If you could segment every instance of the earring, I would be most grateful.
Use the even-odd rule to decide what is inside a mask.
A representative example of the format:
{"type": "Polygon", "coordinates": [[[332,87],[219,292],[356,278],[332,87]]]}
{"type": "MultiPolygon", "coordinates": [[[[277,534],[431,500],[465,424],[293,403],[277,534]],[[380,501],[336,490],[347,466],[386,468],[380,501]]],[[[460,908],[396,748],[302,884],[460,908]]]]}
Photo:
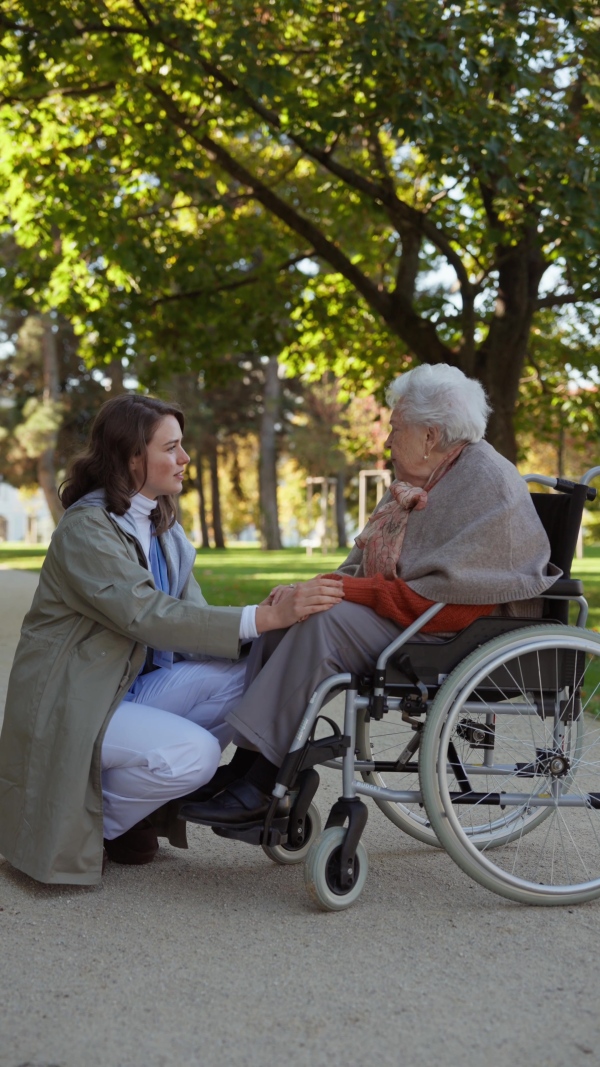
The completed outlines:
{"type": "Polygon", "coordinates": [[[429,454],[424,454],[423,457],[424,460],[427,460],[429,458],[429,454]]]}

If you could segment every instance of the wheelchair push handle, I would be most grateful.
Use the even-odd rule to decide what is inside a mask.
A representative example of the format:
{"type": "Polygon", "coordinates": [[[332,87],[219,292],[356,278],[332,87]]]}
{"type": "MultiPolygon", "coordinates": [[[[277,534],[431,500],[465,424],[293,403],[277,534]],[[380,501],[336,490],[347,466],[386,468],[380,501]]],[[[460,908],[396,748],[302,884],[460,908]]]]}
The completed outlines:
{"type": "Polygon", "coordinates": [[[594,471],[600,474],[600,467],[593,468],[584,475],[580,483],[577,483],[565,478],[559,477],[554,477],[538,474],[528,474],[523,476],[527,483],[532,482],[550,487],[560,492],[571,494],[578,485],[586,485],[587,489],[586,495],[586,499],[590,501],[594,500],[597,494],[597,490],[589,486],[588,482],[595,476],[594,471]]]}
{"type": "Polygon", "coordinates": [[[587,485],[597,477],[600,475],[600,466],[595,466],[588,470],[582,477],[581,482],[587,485]]]}

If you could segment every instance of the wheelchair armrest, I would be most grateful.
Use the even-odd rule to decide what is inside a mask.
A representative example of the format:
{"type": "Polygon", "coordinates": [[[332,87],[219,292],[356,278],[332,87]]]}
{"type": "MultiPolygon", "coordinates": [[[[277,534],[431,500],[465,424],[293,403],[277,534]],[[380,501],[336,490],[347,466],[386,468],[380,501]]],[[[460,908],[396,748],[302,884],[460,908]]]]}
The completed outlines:
{"type": "Polygon", "coordinates": [[[552,586],[540,596],[550,598],[558,596],[561,597],[578,597],[583,596],[583,584],[581,580],[560,578],[556,580],[552,586]]]}

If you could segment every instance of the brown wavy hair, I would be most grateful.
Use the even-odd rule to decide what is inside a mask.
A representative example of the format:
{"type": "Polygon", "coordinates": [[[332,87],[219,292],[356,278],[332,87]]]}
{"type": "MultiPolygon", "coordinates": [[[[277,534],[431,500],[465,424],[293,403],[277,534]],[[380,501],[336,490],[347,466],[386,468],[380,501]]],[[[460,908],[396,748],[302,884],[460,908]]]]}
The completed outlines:
{"type": "MultiPolygon", "coordinates": [[[[106,495],[107,509],[117,515],[124,515],[128,510],[133,496],[138,490],[132,479],[129,463],[133,456],[142,455],[144,482],[147,475],[147,447],[162,419],[170,414],[176,418],[183,433],[184,417],[179,407],[152,397],[132,394],[123,394],[109,400],[102,405],[92,425],[86,449],[71,462],[66,479],[59,488],[59,496],[65,509],[93,490],[103,489],[106,495]]],[[[173,526],[176,520],[176,507],[174,496],[158,496],[157,505],[151,516],[158,535],[173,526]]]]}

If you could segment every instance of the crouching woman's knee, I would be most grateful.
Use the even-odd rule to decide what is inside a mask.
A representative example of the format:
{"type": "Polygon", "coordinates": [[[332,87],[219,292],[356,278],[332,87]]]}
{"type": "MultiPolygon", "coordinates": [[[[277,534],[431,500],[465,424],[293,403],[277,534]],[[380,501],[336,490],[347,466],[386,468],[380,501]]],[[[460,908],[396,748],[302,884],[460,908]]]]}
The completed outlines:
{"type": "Polygon", "coordinates": [[[220,744],[216,737],[206,731],[203,731],[204,737],[197,744],[194,758],[181,776],[180,782],[185,787],[184,791],[188,792],[198,788],[211,780],[220,762],[222,752],[220,744]]]}

